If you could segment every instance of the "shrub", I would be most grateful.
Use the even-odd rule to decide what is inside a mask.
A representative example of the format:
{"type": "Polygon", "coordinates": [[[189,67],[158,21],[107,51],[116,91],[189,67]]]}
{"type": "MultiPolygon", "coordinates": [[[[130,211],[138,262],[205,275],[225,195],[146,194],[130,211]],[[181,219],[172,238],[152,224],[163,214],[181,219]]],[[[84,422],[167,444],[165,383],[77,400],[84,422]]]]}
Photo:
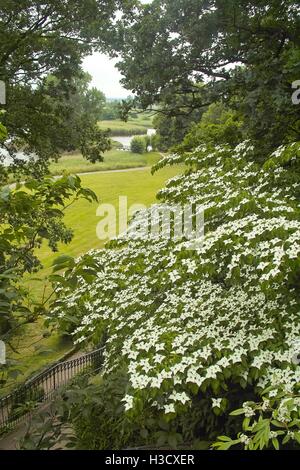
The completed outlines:
{"type": "Polygon", "coordinates": [[[146,150],[146,146],[145,139],[142,137],[134,137],[131,141],[131,152],[139,154],[143,154],[146,150]]]}
{"type": "Polygon", "coordinates": [[[261,402],[257,403],[253,402],[248,402],[244,403],[243,408],[233,411],[230,415],[237,416],[243,416],[242,432],[239,432],[235,440],[225,436],[220,436],[218,441],[212,445],[219,450],[226,450],[236,445],[247,450],[280,449],[280,446],[287,446],[292,449],[296,449],[300,443],[300,400],[299,387],[296,387],[295,393],[287,393],[285,389],[280,387],[274,390],[272,386],[265,393],[261,402]]]}
{"type": "Polygon", "coordinates": [[[213,103],[203,115],[199,123],[193,126],[190,132],[184,137],[183,144],[184,148],[189,149],[194,149],[199,143],[210,143],[214,145],[227,144],[234,148],[243,138],[243,122],[240,115],[237,112],[227,108],[221,103],[213,103]]]}
{"type": "Polygon", "coordinates": [[[0,240],[0,303],[1,307],[0,320],[0,329],[1,339],[8,342],[18,329],[26,324],[32,323],[41,315],[45,315],[45,304],[41,297],[40,304],[30,301],[30,293],[24,281],[24,277],[37,271],[42,266],[36,251],[45,241],[53,252],[57,251],[59,243],[70,243],[74,232],[65,225],[63,218],[66,207],[73,201],[83,198],[91,202],[97,200],[96,195],[90,190],[81,186],[81,181],[78,176],[66,175],[55,179],[48,178],[30,179],[14,188],[7,185],[0,188],[0,217],[1,221],[0,240]]]}
{"type": "MultiPolygon", "coordinates": [[[[298,203],[300,188],[297,174],[299,170],[299,143],[279,148],[262,168],[252,162],[253,147],[246,141],[235,148],[201,146],[192,152],[170,156],[159,162],[155,170],[167,164],[184,163],[187,167],[185,174],[174,177],[159,194],[160,200],[169,204],[197,203],[205,208],[206,233],[202,245],[192,251],[187,242],[157,239],[144,240],[125,237],[111,244],[111,248],[90,252],[100,272],[92,283],[82,280],[79,287],[66,289],[56,305],[54,315],[61,319],[76,314],[82,322],[75,331],[76,342],[82,343],[92,338],[96,345],[106,331],[107,339],[105,349],[104,380],[109,381],[112,374],[125,374],[121,402],[124,419],[146,428],[148,420],[154,420],[153,433],[161,421],[184,440],[188,436],[192,439],[205,434],[214,438],[224,430],[232,436],[243,422],[234,422],[230,412],[249,401],[258,402],[267,386],[275,390],[282,386],[286,393],[292,393],[300,380],[300,369],[292,360],[297,351],[300,326],[298,319],[299,306],[300,228],[298,203]],[[196,421],[189,425],[188,416],[197,416],[196,421]]],[[[145,213],[140,215],[139,224],[145,222],[145,213]]]]}
{"type": "Polygon", "coordinates": [[[39,402],[42,402],[45,394],[44,388],[40,387],[32,390],[30,389],[20,389],[13,402],[11,406],[9,417],[9,421],[13,422],[21,417],[29,411],[35,408],[39,402]]]}

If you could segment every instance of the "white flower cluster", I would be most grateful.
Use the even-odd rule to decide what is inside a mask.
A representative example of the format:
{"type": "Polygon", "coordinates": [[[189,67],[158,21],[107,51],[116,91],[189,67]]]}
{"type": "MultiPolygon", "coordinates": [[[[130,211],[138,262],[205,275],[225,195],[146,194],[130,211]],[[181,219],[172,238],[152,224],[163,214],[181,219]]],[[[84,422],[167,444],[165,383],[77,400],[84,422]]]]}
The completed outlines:
{"type": "MultiPolygon", "coordinates": [[[[79,323],[74,333],[77,341],[98,339],[105,333],[106,338],[104,372],[106,376],[119,370],[126,370],[128,379],[123,401],[126,410],[134,410],[136,399],[146,408],[154,407],[167,414],[180,413],[192,404],[194,397],[212,396],[212,407],[220,407],[229,382],[241,386],[252,385],[259,391],[270,385],[283,384],[290,390],[300,378],[300,368],[291,361],[294,353],[290,346],[300,337],[299,306],[299,294],[294,285],[299,273],[300,237],[299,209],[295,196],[299,190],[297,183],[288,184],[288,170],[275,163],[263,169],[248,161],[253,149],[249,143],[243,143],[234,150],[219,147],[212,151],[203,146],[185,156],[171,156],[159,165],[182,162],[188,165],[189,171],[185,175],[172,178],[158,196],[168,203],[196,203],[205,208],[206,234],[202,245],[193,251],[189,249],[187,243],[167,240],[145,240],[122,237],[117,243],[117,249],[108,248],[91,253],[99,267],[99,274],[92,285],[82,279],[78,290],[61,293],[54,313],[62,321],[70,315],[77,316],[79,323]]],[[[253,416],[253,409],[244,404],[245,416],[253,416]]],[[[278,160],[279,152],[271,158],[278,160]]]]}
{"type": "Polygon", "coordinates": [[[242,433],[240,435],[240,442],[244,444],[245,445],[249,445],[249,444],[251,440],[248,436],[242,433]]]}
{"type": "Polygon", "coordinates": [[[247,402],[243,404],[243,408],[245,417],[248,417],[249,418],[255,415],[255,412],[252,407],[247,404],[247,402]]]}

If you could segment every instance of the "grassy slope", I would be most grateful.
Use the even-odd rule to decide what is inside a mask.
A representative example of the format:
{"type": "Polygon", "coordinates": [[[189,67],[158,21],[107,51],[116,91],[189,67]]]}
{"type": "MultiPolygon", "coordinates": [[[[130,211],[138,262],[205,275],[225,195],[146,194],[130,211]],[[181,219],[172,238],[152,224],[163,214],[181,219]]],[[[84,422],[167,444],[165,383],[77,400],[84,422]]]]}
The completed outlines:
{"type": "MultiPolygon", "coordinates": [[[[152,175],[150,169],[136,171],[105,173],[100,173],[81,176],[83,186],[88,187],[94,191],[98,196],[100,203],[109,203],[114,204],[118,210],[118,198],[120,195],[128,197],[128,204],[141,203],[149,205],[155,201],[157,192],[164,184],[167,179],[178,173],[178,167],[164,169],[152,175]]],[[[96,216],[97,203],[92,204],[82,200],[77,202],[67,210],[65,218],[66,224],[74,229],[74,237],[72,241],[69,245],[60,246],[60,253],[69,254],[73,256],[77,256],[93,248],[103,247],[103,242],[99,241],[96,236],[96,226],[99,220],[96,216]]],[[[46,245],[37,252],[46,269],[50,267],[52,262],[58,255],[50,252],[46,245]]],[[[39,274],[44,274],[44,270],[39,274]]]]}
{"type": "MultiPolygon", "coordinates": [[[[101,203],[114,203],[118,210],[118,198],[121,194],[127,196],[129,205],[136,203],[142,203],[149,206],[154,202],[157,191],[163,186],[166,180],[178,173],[178,167],[164,169],[151,176],[150,170],[145,170],[122,173],[102,173],[86,175],[81,177],[83,185],[95,191],[101,203]]],[[[32,296],[36,298],[40,297],[43,290],[45,276],[51,272],[51,264],[58,255],[63,253],[77,256],[93,248],[102,248],[104,243],[96,238],[96,226],[99,220],[96,216],[97,203],[91,204],[83,200],[77,202],[67,210],[65,220],[68,226],[74,228],[74,238],[69,245],[60,246],[59,253],[52,253],[45,244],[37,253],[45,267],[37,275],[43,282],[28,280],[31,290],[32,296]]],[[[14,346],[18,347],[20,354],[9,352],[9,357],[18,361],[15,368],[23,372],[16,380],[22,381],[40,368],[60,358],[70,347],[70,342],[63,341],[57,334],[41,340],[43,329],[40,323],[31,325],[22,331],[22,335],[15,339],[14,346]],[[48,354],[38,355],[35,351],[35,345],[29,345],[38,341],[39,346],[47,350],[52,350],[48,354]]],[[[10,387],[15,386],[16,381],[10,382],[10,387]]],[[[8,387],[3,392],[8,393],[8,387]]]]}

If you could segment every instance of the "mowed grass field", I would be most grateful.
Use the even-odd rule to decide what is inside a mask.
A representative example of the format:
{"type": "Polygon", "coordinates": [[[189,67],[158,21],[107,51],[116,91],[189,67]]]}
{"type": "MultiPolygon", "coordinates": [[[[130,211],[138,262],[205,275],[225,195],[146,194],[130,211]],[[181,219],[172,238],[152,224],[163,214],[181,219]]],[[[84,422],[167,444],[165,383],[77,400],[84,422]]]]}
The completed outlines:
{"type": "MultiPolygon", "coordinates": [[[[117,215],[119,215],[118,202],[120,196],[128,196],[128,205],[140,203],[149,206],[156,201],[156,194],[164,185],[166,181],[180,171],[177,166],[163,169],[152,175],[150,169],[144,170],[134,170],[126,172],[98,173],[81,176],[82,185],[91,189],[97,194],[100,203],[107,203],[112,204],[116,207],[117,215]]],[[[65,223],[74,230],[74,238],[69,245],[59,245],[59,253],[53,253],[45,243],[36,253],[45,267],[32,278],[40,278],[40,282],[29,277],[26,282],[30,289],[32,298],[37,300],[42,297],[47,275],[51,273],[51,266],[55,258],[61,254],[68,254],[76,257],[93,248],[102,248],[105,242],[98,239],[96,233],[97,224],[101,219],[95,215],[99,203],[91,203],[84,200],[80,200],[66,210],[65,223]]],[[[15,387],[17,382],[22,382],[36,371],[62,357],[72,346],[71,342],[61,338],[58,334],[52,334],[48,337],[43,337],[45,330],[41,321],[24,328],[19,336],[15,338],[12,344],[18,352],[8,351],[9,358],[17,362],[11,370],[20,370],[22,374],[12,378],[5,389],[0,392],[2,395],[8,393],[9,389],[15,387]]],[[[158,160],[158,155],[147,155],[150,160],[158,160]]]]}
{"type": "Polygon", "coordinates": [[[73,173],[79,173],[100,171],[104,171],[124,169],[150,166],[157,162],[161,158],[159,154],[154,152],[142,154],[137,154],[117,149],[113,149],[104,153],[104,161],[95,164],[91,163],[82,157],[84,156],[77,152],[76,153],[64,154],[58,161],[50,165],[50,173],[53,175],[60,175],[65,171],[73,173]]]}
{"type": "Polygon", "coordinates": [[[124,135],[145,134],[147,129],[148,128],[152,128],[152,118],[146,116],[142,115],[136,118],[132,118],[125,122],[121,120],[108,120],[99,122],[99,129],[104,130],[110,129],[112,136],[120,135],[124,135]]]}
{"type": "MultiPolygon", "coordinates": [[[[101,220],[96,215],[97,205],[102,203],[114,204],[118,215],[118,206],[119,196],[127,196],[129,205],[141,203],[148,206],[155,202],[157,192],[163,187],[166,180],[174,176],[178,173],[178,167],[164,168],[152,176],[150,169],[135,170],[123,172],[116,172],[89,174],[81,176],[82,185],[91,189],[98,195],[99,203],[90,203],[84,200],[78,201],[66,210],[65,219],[66,224],[74,229],[74,237],[72,241],[69,245],[59,245],[59,254],[68,254],[74,256],[78,256],[93,248],[99,248],[103,247],[103,241],[98,240],[96,233],[96,229],[97,223],[101,220]]],[[[58,255],[57,253],[52,253],[46,245],[37,251],[37,255],[46,268],[40,272],[40,276],[44,275],[51,265],[53,261],[58,255]]],[[[149,157],[155,160],[158,156],[153,155],[149,157]]]]}

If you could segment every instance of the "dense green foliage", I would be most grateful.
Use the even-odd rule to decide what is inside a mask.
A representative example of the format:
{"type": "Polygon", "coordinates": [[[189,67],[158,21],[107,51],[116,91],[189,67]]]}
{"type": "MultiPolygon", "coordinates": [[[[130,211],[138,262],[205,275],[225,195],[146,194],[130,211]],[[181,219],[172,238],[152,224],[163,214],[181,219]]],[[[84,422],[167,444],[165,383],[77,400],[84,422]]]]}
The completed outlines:
{"type": "Polygon", "coordinates": [[[236,439],[232,439],[226,436],[219,436],[218,441],[213,446],[220,450],[228,450],[233,446],[238,445],[247,450],[261,450],[271,448],[278,450],[280,449],[280,443],[294,447],[293,443],[300,445],[300,403],[299,386],[295,387],[295,392],[288,392],[279,383],[275,390],[272,387],[266,390],[262,400],[258,403],[250,402],[246,402],[242,408],[232,412],[231,416],[244,416],[242,427],[244,432],[239,432],[236,439]]]}
{"type": "Polygon", "coordinates": [[[52,251],[56,251],[58,242],[68,243],[72,237],[72,230],[66,227],[63,221],[65,207],[82,197],[91,200],[95,200],[95,196],[92,191],[82,188],[79,177],[71,176],[65,176],[54,181],[49,178],[41,180],[30,180],[25,183],[14,188],[7,186],[3,187],[0,192],[0,210],[1,218],[0,241],[0,299],[1,303],[0,332],[3,339],[8,340],[11,334],[22,325],[36,320],[37,315],[43,312],[43,305],[35,305],[26,300],[30,293],[22,284],[22,279],[25,273],[36,272],[41,264],[35,253],[35,249],[41,246],[42,241],[46,239],[52,251]]]}
{"type": "MultiPolygon", "coordinates": [[[[192,100],[188,95],[178,96],[175,94],[171,98],[167,95],[165,99],[161,98],[159,108],[156,112],[157,113],[153,120],[153,124],[157,132],[153,139],[153,143],[160,151],[165,151],[177,144],[181,143],[184,137],[188,132],[192,126],[199,122],[206,107],[207,106],[192,108],[192,100]],[[170,111],[170,104],[172,108],[170,111]]],[[[195,92],[194,96],[199,95],[199,97],[203,87],[199,87],[199,92],[195,92]]]]}
{"type": "MultiPolygon", "coordinates": [[[[83,79],[81,65],[82,57],[101,47],[114,29],[112,22],[118,9],[127,11],[135,3],[130,0],[120,2],[113,0],[102,1],[92,0],[86,3],[78,0],[45,2],[21,0],[22,1],[2,0],[0,10],[1,14],[0,25],[0,79],[6,83],[7,103],[4,107],[6,113],[0,114],[0,121],[7,129],[10,140],[5,146],[14,158],[15,165],[21,165],[15,157],[16,150],[20,148],[28,153],[36,155],[40,158],[31,165],[31,173],[44,170],[47,160],[58,156],[60,148],[67,148],[71,132],[71,145],[79,141],[84,154],[93,161],[97,160],[108,146],[106,135],[99,132],[92,112],[87,115],[78,97],[83,79]],[[50,84],[45,75],[56,77],[56,82],[50,84]]],[[[83,93],[91,111],[91,103],[102,98],[94,89],[83,93]]]]}
{"type": "Polygon", "coordinates": [[[111,100],[113,101],[106,101],[106,103],[103,110],[102,109],[101,119],[106,120],[115,120],[119,119],[120,115],[120,108],[119,110],[120,105],[119,101],[115,100],[111,100]]]}
{"type": "MultiPolygon", "coordinates": [[[[52,416],[24,439],[23,448],[51,448],[63,435],[64,425],[73,427],[70,445],[88,449],[124,448],[141,445],[207,447],[226,450],[236,445],[240,449],[299,449],[300,435],[299,365],[300,183],[300,107],[292,103],[292,83],[300,77],[300,28],[298,3],[291,0],[240,0],[154,0],[149,4],[92,0],[86,8],[76,0],[42,5],[4,1],[4,20],[0,25],[0,39],[9,31],[11,36],[0,44],[0,66],[7,66],[6,80],[10,79],[8,113],[0,114],[2,143],[6,138],[6,129],[15,146],[37,154],[28,167],[42,173],[59,148],[81,148],[85,157],[96,162],[107,147],[107,137],[95,123],[103,113],[104,99],[96,90],[89,90],[80,68],[81,58],[96,46],[107,50],[114,57],[121,55],[119,67],[124,76],[123,83],[135,94],[118,109],[125,120],[136,105],[156,112],[157,135],[152,142],[163,150],[175,145],[173,153],[157,163],[153,171],[179,163],[186,171],[172,178],[158,194],[159,204],[136,214],[127,232],[103,249],[90,251],[76,259],[61,255],[54,263],[50,278],[56,294],[47,323],[72,336],[76,345],[105,347],[102,373],[92,380],[82,377],[74,386],[64,390],[52,416]],[[191,242],[188,232],[180,239],[148,233],[159,208],[179,208],[192,206],[205,215],[205,235],[191,242]],[[72,22],[66,15],[72,3],[72,22]],[[13,6],[15,14],[10,17],[9,8],[13,6]],[[23,56],[30,58],[23,67],[23,56]],[[62,49],[64,60],[58,62],[62,49]]],[[[0,328],[9,333],[25,318],[34,318],[39,310],[24,307],[25,292],[15,276],[34,271],[40,265],[32,250],[46,238],[54,251],[59,241],[69,242],[71,234],[62,221],[63,209],[71,196],[96,200],[93,192],[82,189],[78,178],[66,177],[57,181],[35,180],[26,183],[25,189],[5,187],[0,193],[2,259],[0,263],[1,303],[5,314],[0,328]]],[[[132,140],[131,152],[144,153],[147,140],[138,137],[132,140]]],[[[115,115],[115,103],[105,110],[108,121],[115,115]]],[[[8,177],[5,169],[1,168],[2,181],[8,177]]],[[[17,163],[23,172],[26,165],[17,163]]]]}
{"type": "Polygon", "coordinates": [[[218,0],[156,0],[142,7],[131,24],[122,28],[124,42],[117,41],[112,45],[122,56],[119,67],[124,77],[123,83],[130,89],[137,92],[137,98],[144,108],[160,103],[165,103],[169,116],[181,114],[178,104],[178,100],[184,101],[191,112],[205,108],[209,104],[222,100],[230,107],[235,107],[247,125],[247,138],[251,139],[258,150],[259,158],[264,159],[274,149],[282,143],[299,139],[299,107],[292,104],[292,83],[300,77],[299,46],[300,30],[298,2],[291,0],[252,1],[218,0]],[[207,83],[200,94],[199,83],[207,83]]]}
{"type": "MultiPolygon", "coordinates": [[[[103,153],[110,149],[110,142],[108,138],[108,133],[99,129],[98,122],[101,117],[105,103],[105,97],[103,93],[95,88],[89,88],[91,77],[83,72],[80,78],[77,77],[70,81],[68,91],[68,96],[61,92],[61,81],[53,76],[48,76],[40,86],[39,90],[45,99],[43,106],[45,106],[44,112],[48,119],[48,134],[51,138],[51,145],[59,151],[69,151],[80,150],[84,158],[94,163],[103,160],[103,153]]],[[[13,116],[10,109],[10,116],[13,116]]]]}
{"type": "Polygon", "coordinates": [[[211,145],[218,145],[227,144],[233,147],[243,140],[244,134],[245,134],[243,122],[240,116],[234,111],[225,107],[222,103],[213,103],[203,115],[199,123],[193,126],[190,133],[187,134],[182,144],[186,150],[191,150],[196,147],[199,143],[208,143],[211,145]]]}
{"type": "Polygon", "coordinates": [[[35,306],[28,298],[28,292],[21,284],[25,274],[35,272],[41,265],[35,253],[36,248],[40,247],[43,240],[47,240],[50,248],[56,252],[58,242],[68,243],[72,237],[72,230],[67,228],[62,220],[65,207],[82,196],[90,201],[97,200],[93,192],[81,187],[80,179],[76,177],[64,177],[55,181],[44,177],[48,170],[49,159],[57,159],[61,150],[80,149],[84,157],[92,162],[101,161],[103,152],[111,147],[107,132],[100,130],[97,124],[103,110],[104,98],[102,93],[89,87],[90,77],[83,73],[81,67],[82,57],[103,45],[103,40],[109,36],[111,24],[107,22],[108,18],[113,19],[120,5],[125,10],[130,9],[135,2],[98,1],[92,0],[86,3],[77,0],[44,2],[23,0],[19,1],[3,0],[0,7],[0,78],[6,85],[6,104],[1,104],[0,118],[0,292],[0,334],[5,333],[5,340],[24,323],[35,320],[38,312],[43,311],[43,306],[35,306]],[[12,179],[26,182],[15,188],[7,184],[12,179]],[[8,156],[11,160],[9,166],[2,164],[8,156]]]}
{"type": "Polygon", "coordinates": [[[132,153],[143,154],[146,150],[146,142],[144,138],[142,137],[133,137],[130,144],[131,151],[132,153]]]}
{"type": "MultiPolygon", "coordinates": [[[[64,326],[69,321],[79,344],[90,340],[97,344],[105,338],[104,386],[110,387],[112,375],[125,376],[122,398],[114,409],[114,420],[123,406],[124,420],[132,423],[131,439],[135,439],[136,422],[151,440],[161,430],[158,422],[163,421],[177,442],[207,438],[213,440],[221,432],[233,435],[242,424],[227,415],[247,401],[257,401],[266,387],[278,388],[283,386],[286,393],[292,393],[299,380],[299,371],[292,359],[297,352],[299,295],[296,282],[299,271],[298,255],[300,251],[297,171],[299,167],[299,144],[280,148],[270,157],[263,168],[252,162],[254,147],[245,142],[233,149],[228,146],[213,147],[202,145],[191,152],[169,156],[156,167],[183,162],[189,167],[184,175],[173,178],[159,194],[160,199],[167,204],[185,204],[192,201],[205,208],[206,233],[201,245],[191,250],[189,242],[150,238],[131,238],[130,234],[113,243],[110,249],[90,253],[96,264],[93,280],[84,280],[79,273],[76,290],[65,278],[63,291],[66,296],[57,301],[55,312],[64,326]]],[[[133,227],[148,225],[148,211],[140,214],[133,227]]],[[[100,421],[99,426],[108,425],[100,421]]]]}

